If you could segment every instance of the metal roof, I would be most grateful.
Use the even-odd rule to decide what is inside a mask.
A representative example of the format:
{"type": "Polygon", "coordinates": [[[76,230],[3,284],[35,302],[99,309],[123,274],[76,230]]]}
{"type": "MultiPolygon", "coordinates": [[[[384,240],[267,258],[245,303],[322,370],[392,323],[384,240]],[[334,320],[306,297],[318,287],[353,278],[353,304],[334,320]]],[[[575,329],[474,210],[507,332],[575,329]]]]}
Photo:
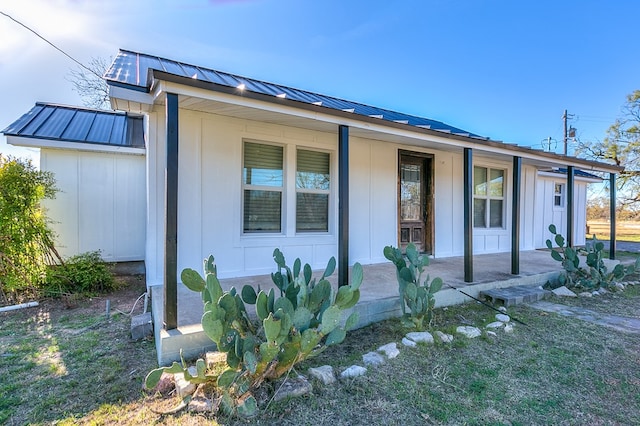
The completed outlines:
{"type": "Polygon", "coordinates": [[[104,77],[109,84],[146,92],[150,90],[150,70],[158,70],[181,77],[199,80],[231,88],[284,98],[305,103],[398,123],[406,124],[426,129],[484,140],[489,139],[446,124],[439,121],[419,117],[324,95],[215,70],[188,64],[151,55],[124,50],[120,50],[104,77]]]}
{"type": "MultiPolygon", "coordinates": [[[[602,180],[602,177],[578,169],[574,169],[574,176],[578,177],[582,177],[592,179],[602,180]]],[[[545,172],[566,175],[568,171],[567,168],[558,168],[556,169],[544,170],[540,170],[545,172]]]]}
{"type": "Polygon", "coordinates": [[[39,102],[29,111],[2,131],[6,136],[13,136],[62,141],[92,144],[144,148],[143,120],[141,116],[120,112],[107,111],[45,103],[39,102]]]}

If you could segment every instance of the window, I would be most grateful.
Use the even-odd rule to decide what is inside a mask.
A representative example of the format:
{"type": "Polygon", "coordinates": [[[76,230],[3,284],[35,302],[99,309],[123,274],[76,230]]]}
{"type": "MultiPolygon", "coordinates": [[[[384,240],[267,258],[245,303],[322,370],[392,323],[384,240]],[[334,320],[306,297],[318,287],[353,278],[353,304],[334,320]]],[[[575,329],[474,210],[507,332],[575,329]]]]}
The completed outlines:
{"type": "Polygon", "coordinates": [[[557,207],[563,208],[564,206],[564,195],[565,191],[564,188],[564,184],[555,183],[554,186],[554,206],[557,207]]]}
{"type": "Polygon", "coordinates": [[[473,217],[474,227],[479,228],[503,228],[504,201],[504,181],[505,171],[500,169],[495,169],[475,166],[473,180],[473,210],[473,217]]]}
{"type": "Polygon", "coordinates": [[[329,195],[330,191],[330,153],[298,149],[297,154],[296,181],[296,232],[328,232],[329,195]]]}
{"type": "Polygon", "coordinates": [[[282,231],[283,173],[283,162],[284,156],[283,147],[249,142],[244,142],[243,190],[243,229],[245,233],[278,233],[282,231]]]}

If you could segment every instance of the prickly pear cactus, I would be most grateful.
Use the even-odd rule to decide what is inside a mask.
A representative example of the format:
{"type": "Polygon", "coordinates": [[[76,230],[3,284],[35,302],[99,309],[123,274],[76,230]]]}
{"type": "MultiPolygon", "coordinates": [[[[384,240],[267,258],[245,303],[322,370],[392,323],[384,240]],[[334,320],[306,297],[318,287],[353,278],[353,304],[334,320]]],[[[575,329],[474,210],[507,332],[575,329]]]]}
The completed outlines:
{"type": "Polygon", "coordinates": [[[358,321],[358,312],[352,312],[343,324],[343,313],[358,303],[363,276],[361,264],[356,263],[353,268],[351,283],[334,291],[327,278],[334,272],[336,264],[334,257],[330,259],[324,272],[317,282],[312,277],[311,267],[307,264],[302,266],[300,259],[296,259],[292,269],[287,265],[283,253],[275,248],[273,256],[279,271],[272,274],[272,279],[281,296],[276,297],[274,289],[267,291],[244,286],[239,295],[235,288],[224,291],[219,282],[213,255],[204,261],[204,278],[193,269],[185,269],[181,275],[182,282],[191,290],[201,293],[204,305],[202,324],[205,334],[215,342],[219,351],[227,353],[227,369],[217,376],[206,370],[203,360],[197,360],[197,376],[190,375],[184,362],[154,370],[147,375],[146,386],[153,389],[163,372],[184,372],[186,379],[194,383],[212,382],[221,390],[222,396],[220,407],[227,412],[233,412],[247,418],[257,414],[257,403],[251,392],[266,380],[276,379],[286,373],[296,364],[323,351],[329,346],[341,343],[345,338],[346,332],[354,328],[358,321]],[[246,305],[252,306],[258,321],[252,320],[247,310],[246,305]]]}
{"type": "Polygon", "coordinates": [[[429,265],[429,258],[425,255],[420,255],[414,244],[410,243],[406,249],[406,260],[400,249],[390,246],[386,246],[383,252],[385,257],[395,265],[402,311],[402,321],[405,326],[421,330],[425,328],[432,322],[433,310],[435,303],[435,293],[441,289],[443,282],[439,277],[429,281],[429,274],[421,285],[422,276],[425,267],[429,265]]]}
{"type": "Polygon", "coordinates": [[[564,237],[558,233],[555,225],[551,224],[547,229],[554,235],[555,247],[550,239],[546,239],[546,245],[551,251],[551,255],[554,260],[561,262],[565,272],[559,278],[559,283],[570,288],[580,288],[590,290],[596,290],[602,287],[614,289],[613,283],[622,279],[640,269],[640,257],[636,259],[634,264],[626,266],[618,264],[610,272],[604,263],[604,244],[594,236],[590,244],[581,253],[566,245],[564,237]],[[580,256],[585,258],[586,268],[580,265],[580,256]]]}

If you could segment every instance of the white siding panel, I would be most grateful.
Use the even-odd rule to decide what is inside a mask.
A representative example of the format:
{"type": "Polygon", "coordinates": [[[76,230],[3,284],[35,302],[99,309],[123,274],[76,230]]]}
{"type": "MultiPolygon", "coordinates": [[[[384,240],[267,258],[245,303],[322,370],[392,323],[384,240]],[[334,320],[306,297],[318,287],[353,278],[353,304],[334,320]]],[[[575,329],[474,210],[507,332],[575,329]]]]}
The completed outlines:
{"type": "Polygon", "coordinates": [[[79,253],[78,210],[78,155],[74,152],[41,149],[40,156],[40,164],[41,170],[53,172],[56,181],[56,185],[59,189],[55,199],[42,201],[47,213],[52,222],[51,227],[56,234],[56,246],[61,256],[68,257],[79,253]]]}
{"type": "Polygon", "coordinates": [[[575,194],[574,209],[574,231],[573,233],[574,245],[579,246],[585,245],[586,223],[586,210],[587,188],[586,182],[575,182],[574,187],[575,194]]]}
{"type": "Polygon", "coordinates": [[[371,246],[369,263],[378,263],[387,261],[383,254],[384,247],[388,245],[398,246],[397,225],[397,174],[398,167],[397,162],[398,156],[397,149],[392,145],[374,141],[371,152],[371,167],[370,212],[371,228],[369,232],[371,246]]]}
{"type": "Polygon", "coordinates": [[[115,241],[116,260],[141,260],[144,255],[144,251],[146,231],[146,195],[145,172],[145,159],[141,156],[120,155],[116,159],[115,187],[116,191],[114,215],[116,224],[115,241]]]}
{"type": "Polygon", "coordinates": [[[434,257],[445,257],[461,255],[463,251],[463,224],[462,167],[462,156],[446,152],[436,154],[434,160],[434,176],[435,180],[434,185],[435,237],[434,257]]]}
{"type": "Polygon", "coordinates": [[[370,220],[371,204],[371,179],[372,175],[371,160],[371,142],[353,138],[350,141],[349,166],[350,170],[349,181],[350,192],[349,207],[349,229],[350,237],[349,252],[350,260],[369,263],[371,246],[370,245],[371,224],[370,220]]]}
{"type": "Polygon", "coordinates": [[[111,156],[86,154],[79,159],[79,227],[80,243],[79,248],[81,252],[100,250],[104,259],[111,260],[115,258],[115,240],[114,236],[116,227],[114,214],[115,196],[115,159],[111,156]]]}
{"type": "Polygon", "coordinates": [[[46,202],[54,230],[58,234],[57,243],[61,255],[67,257],[89,251],[99,250],[103,258],[108,261],[144,260],[145,233],[145,161],[143,156],[89,152],[85,151],[69,150],[41,149],[41,169],[53,172],[60,191],[57,198],[46,202]]]}
{"type": "MultiPolygon", "coordinates": [[[[566,204],[567,200],[565,198],[565,206],[561,207],[554,206],[554,187],[555,183],[559,183],[566,184],[566,178],[560,175],[556,178],[544,176],[538,176],[537,192],[536,197],[536,216],[542,219],[536,222],[539,237],[536,240],[536,248],[541,248],[546,247],[546,240],[550,238],[553,242],[552,234],[548,230],[548,225],[553,224],[556,226],[557,232],[566,237],[567,231],[566,204]]],[[[580,246],[585,244],[586,217],[587,182],[576,180],[574,182],[574,208],[573,223],[574,245],[580,246]]]]}
{"type": "Polygon", "coordinates": [[[535,208],[536,204],[536,178],[537,174],[535,168],[528,166],[523,166],[521,176],[522,182],[520,204],[520,250],[533,250],[536,246],[536,224],[535,222],[536,212],[535,208]]]}
{"type": "Polygon", "coordinates": [[[178,237],[178,274],[186,267],[201,271],[203,255],[201,246],[202,240],[202,210],[201,206],[202,200],[201,186],[203,180],[201,174],[201,120],[200,116],[184,110],[180,115],[179,124],[179,151],[178,208],[179,212],[178,237]]]}

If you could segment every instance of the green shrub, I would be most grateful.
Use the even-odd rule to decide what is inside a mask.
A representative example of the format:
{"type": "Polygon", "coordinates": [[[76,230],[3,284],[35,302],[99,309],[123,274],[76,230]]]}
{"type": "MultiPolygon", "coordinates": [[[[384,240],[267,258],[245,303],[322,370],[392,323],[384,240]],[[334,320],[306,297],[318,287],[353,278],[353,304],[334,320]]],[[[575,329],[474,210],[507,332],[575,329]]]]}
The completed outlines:
{"type": "Polygon", "coordinates": [[[99,251],[93,251],[84,253],[68,258],[63,264],[51,266],[47,269],[46,280],[44,287],[45,295],[56,297],[69,294],[86,294],[88,295],[107,292],[115,289],[115,281],[111,272],[109,265],[102,260],[99,251]]]}
{"type": "Polygon", "coordinates": [[[61,260],[54,249],[54,235],[48,226],[48,221],[40,205],[41,200],[45,198],[54,198],[56,192],[55,181],[51,173],[37,170],[30,161],[11,157],[6,157],[0,154],[0,303],[15,303],[26,297],[33,297],[37,295],[39,287],[44,280],[47,265],[61,260]]]}
{"type": "Polygon", "coordinates": [[[183,373],[186,380],[196,384],[212,383],[221,394],[220,407],[227,413],[236,413],[244,417],[251,417],[257,413],[257,402],[252,392],[266,380],[274,380],[286,374],[297,364],[322,352],[329,346],[341,343],[349,330],[355,326],[358,320],[357,312],[353,312],[343,324],[343,313],[358,302],[360,294],[359,287],[362,281],[362,267],[357,262],[353,267],[351,284],[334,291],[326,278],[333,273],[336,263],[332,257],[319,281],[312,279],[310,266],[306,263],[303,268],[299,259],[294,262],[293,270],[286,265],[284,257],[278,248],[273,254],[279,270],[271,276],[281,294],[276,298],[274,288],[266,292],[258,289],[258,293],[250,286],[244,286],[240,294],[233,287],[228,291],[223,291],[218,280],[213,255],[204,261],[205,279],[192,269],[184,269],[181,275],[182,281],[189,289],[201,293],[204,304],[204,313],[202,319],[203,330],[216,344],[219,351],[226,353],[227,369],[222,372],[210,369],[202,358],[196,361],[196,375],[190,374],[184,361],[150,371],[145,380],[145,386],[150,389],[157,384],[163,372],[172,373],[183,373]],[[248,314],[246,305],[254,305],[258,321],[254,323],[248,314]]]}

